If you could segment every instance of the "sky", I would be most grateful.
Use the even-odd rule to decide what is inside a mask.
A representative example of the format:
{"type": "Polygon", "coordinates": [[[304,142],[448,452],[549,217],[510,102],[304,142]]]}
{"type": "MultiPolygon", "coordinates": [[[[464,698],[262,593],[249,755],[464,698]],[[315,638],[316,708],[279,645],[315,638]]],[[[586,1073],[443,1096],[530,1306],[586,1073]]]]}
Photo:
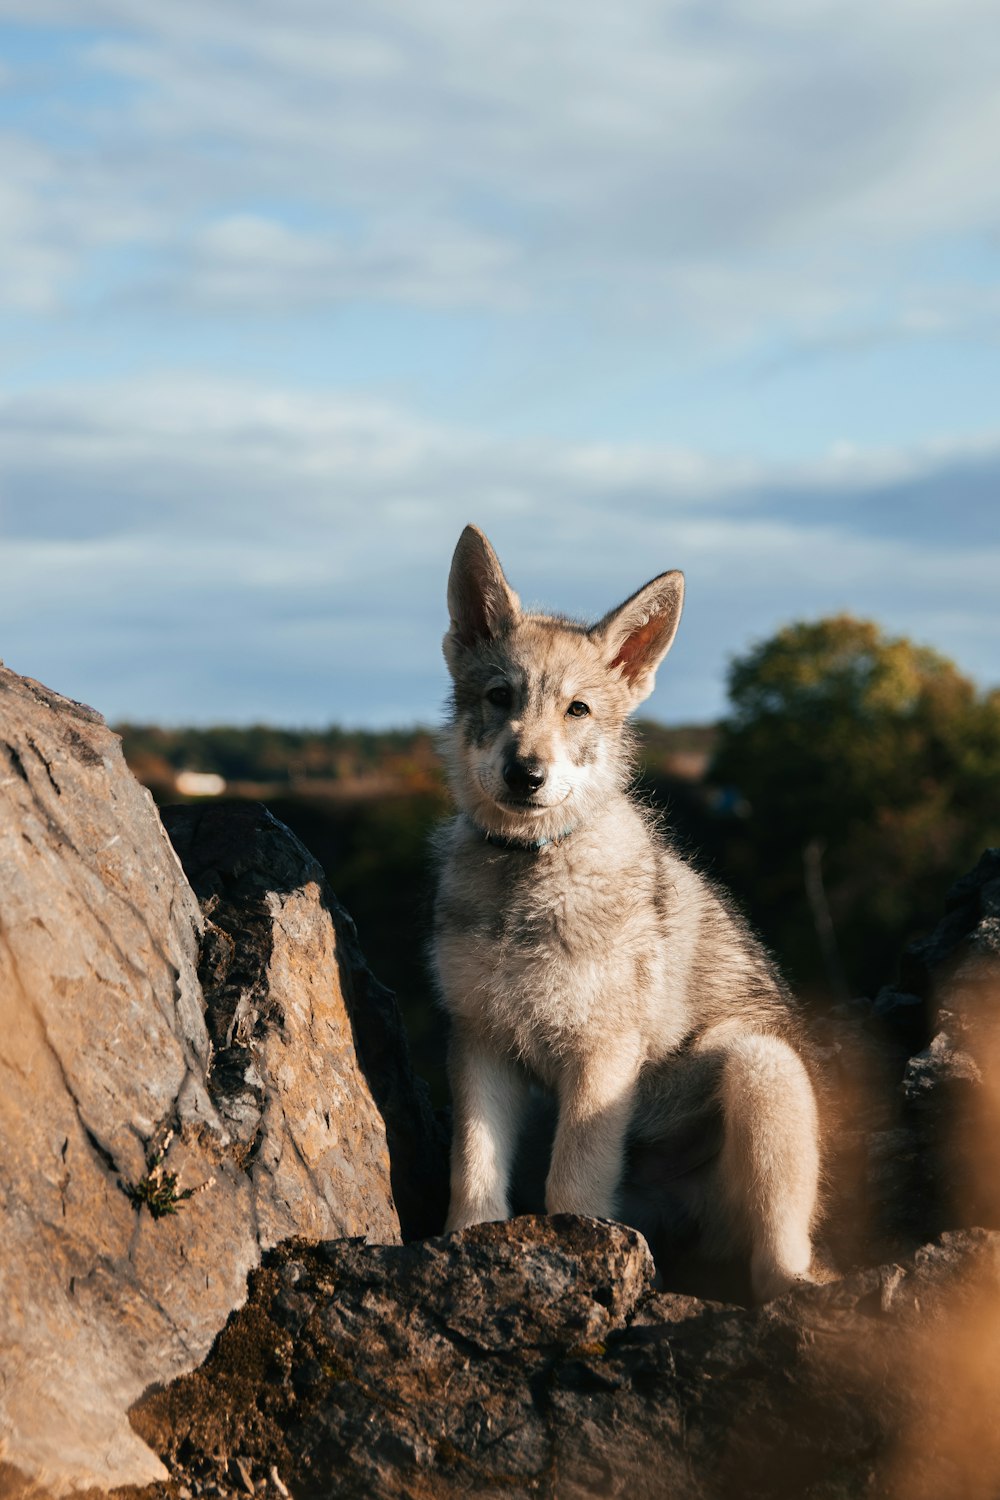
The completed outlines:
{"type": "Polygon", "coordinates": [[[595,620],[657,572],[680,567],[688,577],[686,615],[647,712],[668,723],[703,721],[724,713],[729,661],[789,621],[849,610],[944,651],[984,688],[1000,683],[1000,10],[993,0],[640,0],[476,0],[281,0],[0,0],[0,658],[117,721],[399,725],[437,720],[448,688],[440,648],[449,557],[466,521],[486,529],[524,602],[595,620]]]}

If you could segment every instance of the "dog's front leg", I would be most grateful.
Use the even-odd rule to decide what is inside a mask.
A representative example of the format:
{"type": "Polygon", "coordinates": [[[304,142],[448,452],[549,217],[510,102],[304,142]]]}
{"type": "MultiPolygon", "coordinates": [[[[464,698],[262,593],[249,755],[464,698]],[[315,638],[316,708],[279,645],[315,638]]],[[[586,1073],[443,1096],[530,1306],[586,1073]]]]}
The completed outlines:
{"type": "Polygon", "coordinates": [[[449,1049],[449,1072],[453,1102],[453,1130],[451,1154],[451,1197],[446,1232],[477,1223],[509,1218],[508,1192],[517,1134],[527,1089],[521,1074],[508,1060],[483,1043],[478,1036],[456,1024],[449,1049]]]}
{"type": "Polygon", "coordinates": [[[641,1057],[639,1037],[620,1038],[587,1057],[568,1063],[559,1081],[559,1115],[546,1189],[546,1208],[549,1213],[568,1212],[596,1217],[614,1217],[623,1167],[624,1142],[632,1110],[641,1057]]]}

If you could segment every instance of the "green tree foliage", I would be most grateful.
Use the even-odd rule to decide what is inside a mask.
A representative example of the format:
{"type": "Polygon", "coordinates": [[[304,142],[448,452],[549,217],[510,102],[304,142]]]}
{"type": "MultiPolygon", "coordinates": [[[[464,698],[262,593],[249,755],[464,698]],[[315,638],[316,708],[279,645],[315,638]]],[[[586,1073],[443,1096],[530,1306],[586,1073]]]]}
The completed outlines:
{"type": "Polygon", "coordinates": [[[729,683],[732,713],[721,726],[710,775],[715,782],[737,788],[750,807],[741,831],[734,830],[725,861],[752,914],[802,985],[868,991],[888,977],[901,944],[936,920],[945,888],[987,845],[1000,839],[1000,694],[980,695],[950,660],[907,639],[886,637],[874,623],[845,615],[787,627],[733,663],[729,683]]]}

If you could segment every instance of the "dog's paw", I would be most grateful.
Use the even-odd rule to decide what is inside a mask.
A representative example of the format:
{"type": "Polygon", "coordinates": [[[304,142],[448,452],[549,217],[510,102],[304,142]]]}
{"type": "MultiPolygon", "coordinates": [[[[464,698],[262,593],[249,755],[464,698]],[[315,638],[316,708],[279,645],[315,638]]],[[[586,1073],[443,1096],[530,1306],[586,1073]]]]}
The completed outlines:
{"type": "Polygon", "coordinates": [[[751,1258],[751,1287],[754,1299],[758,1304],[772,1300],[795,1288],[815,1284],[823,1278],[819,1268],[807,1245],[798,1246],[796,1255],[780,1259],[770,1250],[758,1249],[751,1258]]]}
{"type": "Polygon", "coordinates": [[[808,1270],[792,1272],[776,1267],[766,1276],[756,1272],[752,1274],[752,1289],[756,1303],[762,1303],[775,1299],[790,1291],[809,1286],[825,1285],[842,1279],[842,1274],[828,1261],[817,1258],[810,1263],[808,1270]]]}

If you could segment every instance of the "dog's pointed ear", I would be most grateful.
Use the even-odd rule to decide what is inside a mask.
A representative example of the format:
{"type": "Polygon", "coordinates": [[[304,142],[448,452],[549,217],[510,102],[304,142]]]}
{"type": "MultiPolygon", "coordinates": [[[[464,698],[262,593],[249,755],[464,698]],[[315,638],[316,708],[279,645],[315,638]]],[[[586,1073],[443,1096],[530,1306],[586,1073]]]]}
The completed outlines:
{"type": "Polygon", "coordinates": [[[684,575],[676,570],[659,575],[601,620],[588,634],[603,649],[608,669],[617,671],[629,689],[633,708],[653,691],[656,670],[672,644],[679,622],[684,598],[684,575]]]}
{"type": "Polygon", "coordinates": [[[493,640],[514,622],[520,613],[520,600],[507,582],[498,559],[486,536],[476,526],[468,525],[462,532],[453,557],[448,584],[447,598],[451,625],[444,642],[445,654],[450,664],[456,647],[470,648],[480,642],[493,640]]]}

